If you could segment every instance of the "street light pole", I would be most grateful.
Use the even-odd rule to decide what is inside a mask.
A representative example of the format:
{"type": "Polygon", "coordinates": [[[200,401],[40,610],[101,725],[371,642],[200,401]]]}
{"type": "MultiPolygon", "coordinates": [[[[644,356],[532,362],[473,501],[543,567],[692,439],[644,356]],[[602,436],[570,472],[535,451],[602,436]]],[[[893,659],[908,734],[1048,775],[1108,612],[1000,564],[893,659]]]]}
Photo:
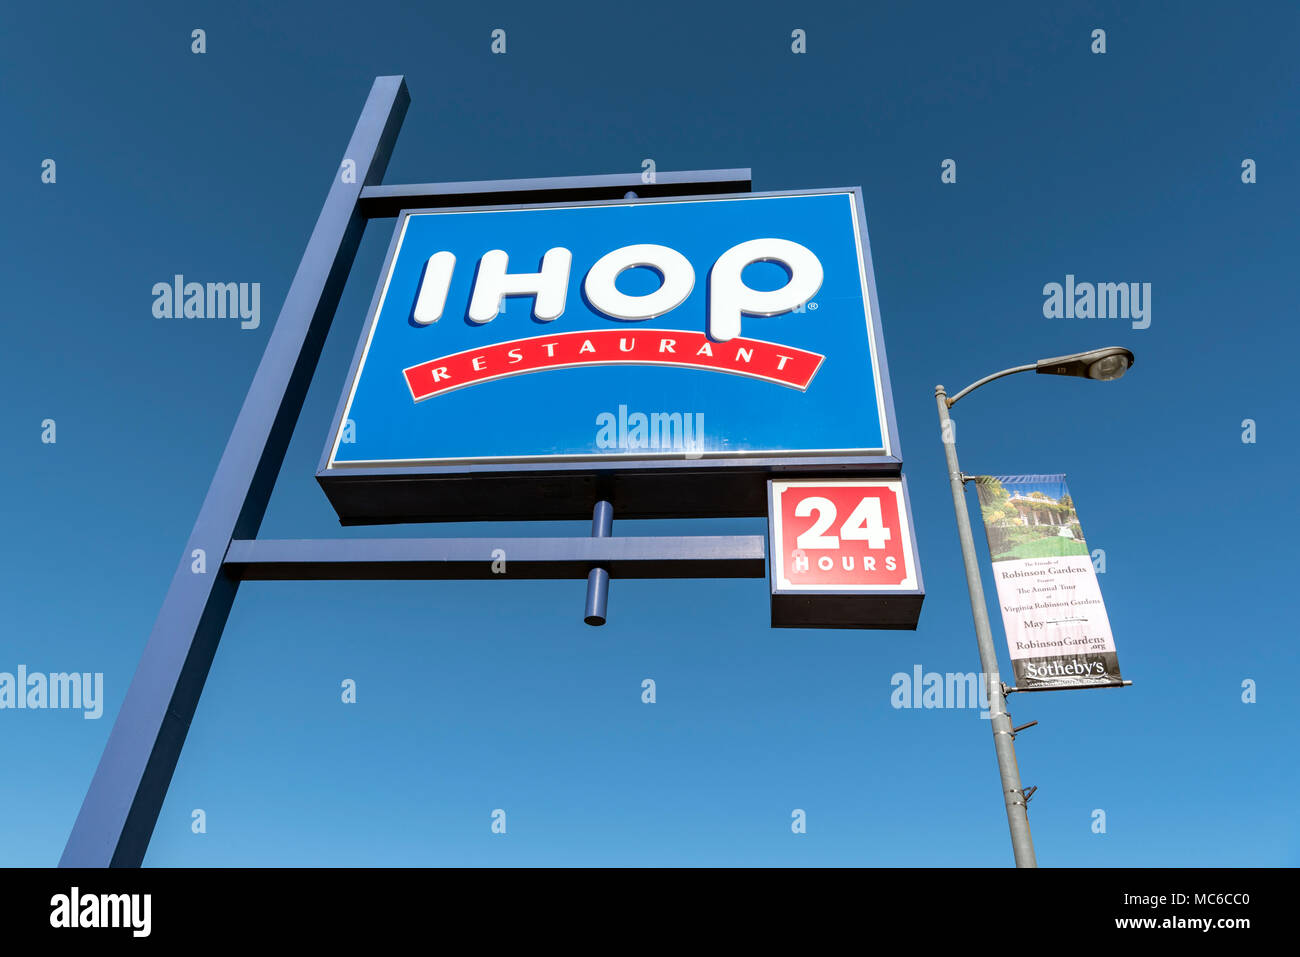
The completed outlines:
{"type": "Polygon", "coordinates": [[[1080,377],[1110,382],[1123,376],[1135,361],[1132,352],[1124,347],[1108,347],[1087,352],[1039,360],[1035,363],[1008,368],[978,380],[949,398],[943,385],[937,385],[935,390],[948,471],[981,663],[982,675],[986,685],[993,736],[1016,866],[1030,868],[1037,866],[1028,820],[1026,798],[1022,787],[1013,743],[1014,733],[1006,707],[973,538],[964,489],[966,478],[961,471],[955,448],[955,437],[949,410],[954,403],[979,387],[998,378],[1022,372],[1080,377]]]}
{"type": "Polygon", "coordinates": [[[1030,868],[1037,866],[1013,741],[1012,726],[1005,702],[967,507],[964,486],[965,479],[958,463],[947,394],[940,384],[935,391],[966,577],[980,655],[982,678],[986,684],[995,748],[1016,866],[1030,868]]]}

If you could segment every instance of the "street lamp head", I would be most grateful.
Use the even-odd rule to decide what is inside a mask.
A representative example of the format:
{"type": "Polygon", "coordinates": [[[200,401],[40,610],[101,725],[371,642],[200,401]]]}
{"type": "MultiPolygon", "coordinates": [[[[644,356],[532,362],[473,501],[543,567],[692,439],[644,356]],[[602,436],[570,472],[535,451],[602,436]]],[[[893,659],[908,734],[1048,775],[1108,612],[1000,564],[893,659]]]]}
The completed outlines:
{"type": "Polygon", "coordinates": [[[1035,371],[1040,374],[1048,374],[1084,377],[1107,381],[1120,378],[1134,364],[1134,356],[1130,350],[1120,347],[1108,347],[1076,354],[1039,360],[1036,364],[1035,371]]]}
{"type": "Polygon", "coordinates": [[[1088,367],[1088,374],[1090,378],[1107,381],[1122,377],[1132,363],[1132,353],[1116,353],[1100,357],[1088,367]]]}

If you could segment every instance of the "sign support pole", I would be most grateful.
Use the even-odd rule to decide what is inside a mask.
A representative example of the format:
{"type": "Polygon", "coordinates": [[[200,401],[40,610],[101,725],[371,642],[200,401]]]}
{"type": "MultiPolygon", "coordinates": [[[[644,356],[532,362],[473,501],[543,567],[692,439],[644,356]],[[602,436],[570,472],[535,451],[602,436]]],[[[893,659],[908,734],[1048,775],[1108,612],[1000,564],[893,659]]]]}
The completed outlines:
{"type": "Polygon", "coordinates": [[[191,534],[60,861],[63,867],[137,866],[141,865],[238,587],[238,579],[222,573],[222,563],[232,540],[254,537],[262,519],[366,224],[360,205],[362,191],[382,178],[410,99],[402,76],[376,77],[329,192],[191,534]]]}
{"type": "Polygon", "coordinates": [[[1037,866],[1028,820],[1026,799],[1021,783],[1013,741],[1014,735],[998,670],[998,663],[985,601],[964,490],[965,478],[958,463],[949,410],[949,400],[943,385],[938,385],[935,391],[954,506],[981,663],[982,676],[987,688],[992,730],[1016,866],[1030,868],[1037,866]]]}

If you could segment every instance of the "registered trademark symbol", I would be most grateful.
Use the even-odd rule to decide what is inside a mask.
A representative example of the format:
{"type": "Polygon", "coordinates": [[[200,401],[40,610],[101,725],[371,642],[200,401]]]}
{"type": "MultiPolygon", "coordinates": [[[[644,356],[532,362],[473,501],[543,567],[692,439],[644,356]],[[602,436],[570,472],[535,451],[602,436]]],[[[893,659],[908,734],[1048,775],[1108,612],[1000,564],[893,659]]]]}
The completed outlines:
{"type": "Polygon", "coordinates": [[[807,307],[808,309],[812,310],[816,310],[819,308],[819,304],[815,302],[810,302],[807,307]]]}

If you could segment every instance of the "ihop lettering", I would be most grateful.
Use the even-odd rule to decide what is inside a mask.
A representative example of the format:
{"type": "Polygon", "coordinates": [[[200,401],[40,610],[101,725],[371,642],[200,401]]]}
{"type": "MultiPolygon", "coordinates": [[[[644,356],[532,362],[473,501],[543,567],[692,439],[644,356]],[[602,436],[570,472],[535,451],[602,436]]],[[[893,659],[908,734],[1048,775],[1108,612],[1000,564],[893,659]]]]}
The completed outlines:
{"type": "MultiPolygon", "coordinates": [[[[824,275],[821,261],[805,246],[781,238],[762,238],[739,243],[722,253],[707,272],[708,293],[702,330],[627,328],[575,331],[493,343],[427,361],[402,370],[413,398],[417,402],[443,393],[513,375],[579,366],[628,364],[685,367],[757,378],[801,391],[806,390],[825,357],[819,353],[741,336],[743,315],[773,317],[801,308],[820,290],[824,275]],[[744,269],[757,262],[774,262],[784,267],[789,279],[774,290],[753,289],[742,280],[744,269]]],[[[661,244],[634,244],[617,248],[597,259],[582,279],[582,294],[592,308],[615,323],[637,323],[667,315],[683,304],[696,287],[696,269],[682,253],[661,244]],[[639,267],[652,268],[662,278],[657,289],[641,295],[628,295],[615,286],[621,273],[639,267]]],[[[466,315],[471,323],[482,326],[499,317],[506,296],[533,297],[532,316],[540,322],[552,322],[564,315],[573,263],[571,250],[557,246],[545,252],[538,272],[509,272],[509,253],[498,248],[485,252],[479,261],[466,315]]],[[[418,326],[432,326],[443,317],[457,261],[454,253],[443,250],[428,258],[411,317],[418,326]]]]}

